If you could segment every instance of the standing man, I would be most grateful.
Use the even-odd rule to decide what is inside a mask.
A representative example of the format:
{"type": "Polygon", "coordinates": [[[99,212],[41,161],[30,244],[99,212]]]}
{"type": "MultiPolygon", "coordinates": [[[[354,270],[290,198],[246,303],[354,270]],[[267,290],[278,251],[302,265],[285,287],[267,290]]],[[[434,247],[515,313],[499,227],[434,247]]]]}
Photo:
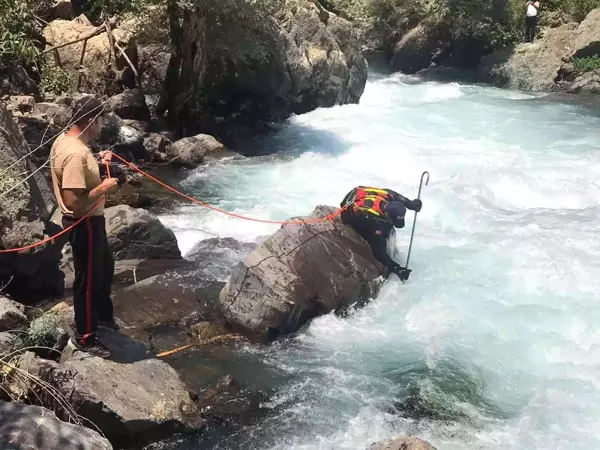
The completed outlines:
{"type": "Polygon", "coordinates": [[[407,209],[419,212],[422,207],[422,202],[418,198],[412,201],[392,190],[370,187],[358,186],[346,195],[340,205],[344,209],[341,214],[342,223],[352,226],[370,245],[375,258],[381,262],[393,273],[397,274],[402,281],[408,280],[411,270],[400,266],[387,253],[387,240],[393,228],[403,228],[405,224],[405,215],[407,209]]]}
{"type": "Polygon", "coordinates": [[[535,0],[531,0],[526,3],[527,10],[526,13],[526,35],[525,37],[527,42],[534,42],[536,37],[538,18],[539,9],[540,5],[539,1],[535,0]]]}
{"type": "MultiPolygon", "coordinates": [[[[63,224],[65,228],[71,226],[84,217],[69,233],[69,241],[72,247],[75,273],[73,289],[76,332],[71,341],[77,349],[102,358],[110,358],[110,352],[95,338],[98,325],[114,329],[119,329],[114,320],[112,301],[110,297],[114,267],[114,262],[109,248],[105,228],[104,207],[105,197],[117,188],[117,179],[111,177],[101,180],[99,167],[88,144],[100,134],[104,110],[101,102],[92,96],[85,96],[73,102],[72,107],[73,111],[70,128],[57,138],[51,150],[51,171],[54,190],[58,203],[63,215],[63,224]]],[[[109,152],[99,152],[103,163],[110,162],[113,155],[109,152]]]]}

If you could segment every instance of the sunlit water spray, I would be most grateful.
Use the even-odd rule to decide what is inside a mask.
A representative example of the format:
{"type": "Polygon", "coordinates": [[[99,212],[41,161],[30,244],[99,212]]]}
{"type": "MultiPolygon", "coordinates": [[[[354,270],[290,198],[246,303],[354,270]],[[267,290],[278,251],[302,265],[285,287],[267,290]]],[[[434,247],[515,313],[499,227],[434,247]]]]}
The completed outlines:
{"type": "MultiPolygon", "coordinates": [[[[600,158],[599,119],[583,106],[554,102],[545,97],[452,83],[421,82],[408,76],[372,76],[360,104],[319,110],[292,119],[290,124],[264,142],[264,147],[281,152],[276,156],[228,159],[197,170],[183,183],[189,192],[230,211],[261,218],[282,220],[311,212],[316,204],[338,205],[345,194],[358,184],[388,187],[414,199],[422,170],[431,172],[431,181],[424,191],[411,261],[412,275],[407,285],[391,278],[377,299],[345,320],[331,315],[316,319],[298,338],[265,349],[243,348],[239,356],[256,358],[282,374],[268,419],[221,442],[217,448],[323,450],[364,449],[373,442],[401,433],[416,433],[441,449],[600,449],[600,303],[600,158]]],[[[216,235],[250,242],[276,231],[278,227],[231,218],[191,205],[160,219],[176,232],[183,253],[196,242],[216,235]]],[[[398,231],[398,251],[405,256],[410,234],[411,219],[406,229],[398,231]]],[[[180,448],[199,448],[197,442],[180,448]]]]}

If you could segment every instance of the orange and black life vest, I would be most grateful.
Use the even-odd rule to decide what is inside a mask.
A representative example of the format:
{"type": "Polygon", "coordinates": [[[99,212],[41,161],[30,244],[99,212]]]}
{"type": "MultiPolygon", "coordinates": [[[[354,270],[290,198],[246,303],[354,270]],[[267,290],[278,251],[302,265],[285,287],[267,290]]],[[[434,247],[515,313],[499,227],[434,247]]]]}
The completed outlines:
{"type": "Polygon", "coordinates": [[[362,212],[378,220],[389,222],[384,212],[384,208],[387,203],[392,200],[392,196],[386,190],[376,188],[359,186],[354,194],[351,198],[352,207],[355,212],[362,212]]]}

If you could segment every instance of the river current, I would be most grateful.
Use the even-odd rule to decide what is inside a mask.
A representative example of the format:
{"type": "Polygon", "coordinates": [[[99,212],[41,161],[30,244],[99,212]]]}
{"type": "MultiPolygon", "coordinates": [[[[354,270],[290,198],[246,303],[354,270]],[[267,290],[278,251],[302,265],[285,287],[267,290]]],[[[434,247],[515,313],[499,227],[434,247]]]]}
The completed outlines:
{"type": "MultiPolygon", "coordinates": [[[[599,449],[600,441],[600,113],[589,105],[476,85],[431,81],[403,75],[371,73],[361,104],[321,109],[294,118],[258,145],[273,154],[250,158],[234,157],[212,163],[191,173],[181,184],[190,193],[230,211],[260,218],[281,220],[310,213],[316,204],[338,205],[346,193],[358,184],[391,188],[411,198],[416,197],[421,173],[429,170],[432,180],[422,191],[423,209],[418,218],[411,261],[412,275],[405,285],[392,276],[376,299],[347,319],[329,315],[316,319],[295,338],[265,348],[241,347],[236,351],[241,361],[253,361],[253,379],[274,391],[268,405],[273,411],[256,424],[210,445],[197,441],[173,444],[176,449],[363,450],[376,441],[406,432],[427,439],[440,450],[489,449],[599,449]]],[[[275,231],[279,227],[235,219],[195,206],[185,206],[159,218],[176,233],[183,254],[200,240],[218,236],[252,243],[275,231]]],[[[397,247],[402,263],[408,246],[413,215],[409,214],[406,228],[397,232],[397,247]]]]}

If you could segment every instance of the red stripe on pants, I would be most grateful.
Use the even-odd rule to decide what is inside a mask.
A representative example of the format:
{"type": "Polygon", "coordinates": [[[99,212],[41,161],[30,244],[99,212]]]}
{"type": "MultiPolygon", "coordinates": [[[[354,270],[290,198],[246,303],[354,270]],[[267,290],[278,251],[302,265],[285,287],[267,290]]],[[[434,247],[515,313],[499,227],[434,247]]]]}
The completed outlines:
{"type": "Polygon", "coordinates": [[[93,249],[92,226],[89,216],[86,220],[87,229],[88,245],[88,262],[87,273],[86,296],[86,307],[87,329],[87,335],[89,336],[92,332],[92,313],[91,309],[92,305],[92,294],[93,272],[93,249]]]}

